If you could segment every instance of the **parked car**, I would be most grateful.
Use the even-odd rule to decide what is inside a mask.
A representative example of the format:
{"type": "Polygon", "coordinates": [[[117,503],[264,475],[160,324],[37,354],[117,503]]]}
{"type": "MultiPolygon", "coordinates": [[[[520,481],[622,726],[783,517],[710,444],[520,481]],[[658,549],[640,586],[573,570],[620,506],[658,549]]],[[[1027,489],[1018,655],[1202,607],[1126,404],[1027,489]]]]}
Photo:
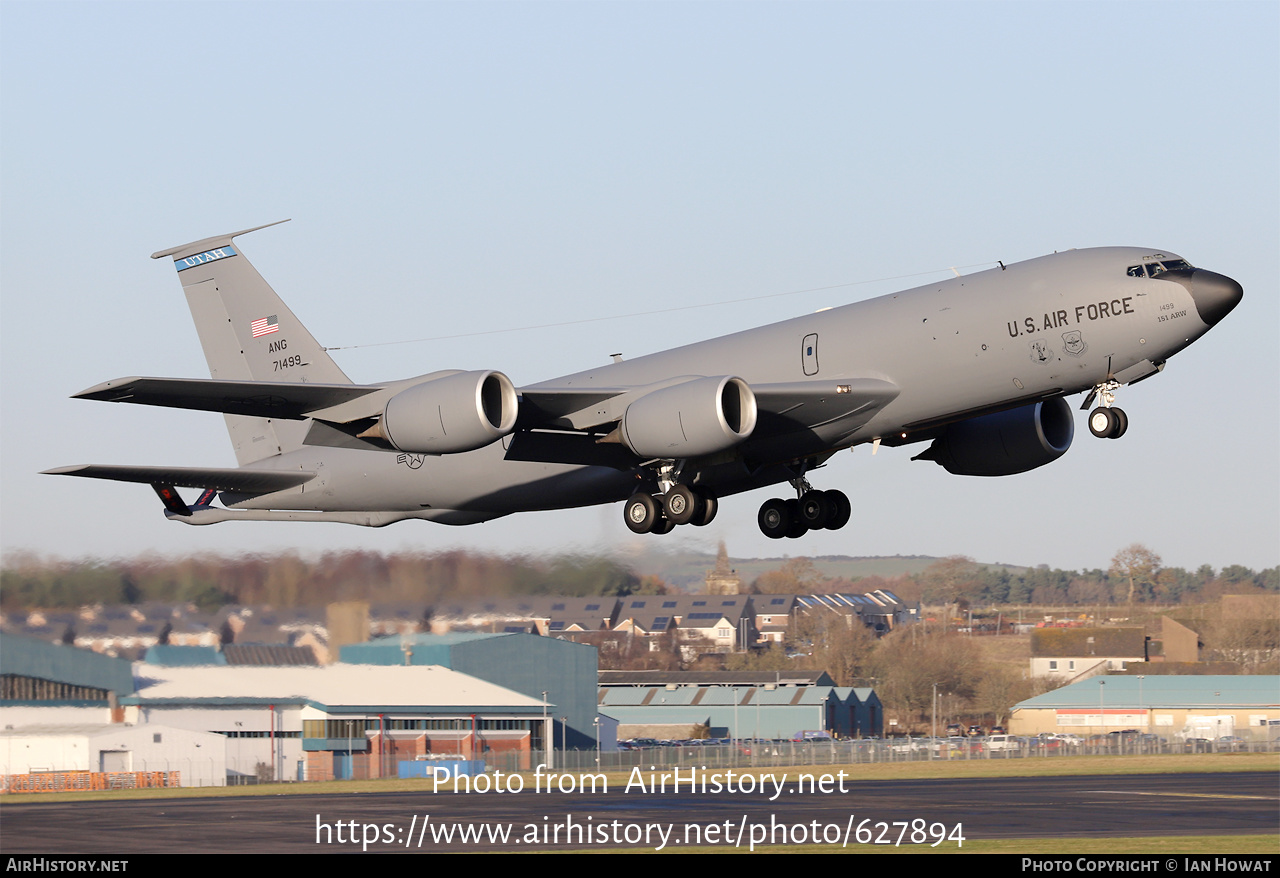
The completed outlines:
{"type": "Polygon", "coordinates": [[[1026,743],[1025,739],[1016,736],[1005,734],[994,734],[986,737],[985,744],[989,752],[1005,754],[1020,753],[1024,750],[1026,743]]]}
{"type": "Polygon", "coordinates": [[[811,731],[808,730],[795,733],[792,740],[797,742],[806,741],[828,741],[832,740],[832,736],[828,731],[822,730],[817,730],[811,731]]]}

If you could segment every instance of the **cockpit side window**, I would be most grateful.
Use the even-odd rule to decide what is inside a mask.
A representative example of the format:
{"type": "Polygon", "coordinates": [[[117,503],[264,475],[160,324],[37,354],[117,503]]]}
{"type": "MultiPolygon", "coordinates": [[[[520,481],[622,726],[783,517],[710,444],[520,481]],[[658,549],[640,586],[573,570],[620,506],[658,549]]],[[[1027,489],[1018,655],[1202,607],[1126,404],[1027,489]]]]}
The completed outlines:
{"type": "Polygon", "coordinates": [[[1154,278],[1166,271],[1179,270],[1189,270],[1194,267],[1183,259],[1169,259],[1162,262],[1153,262],[1142,265],[1129,266],[1127,270],[1128,276],[1138,278],[1150,277],[1154,278]]]}

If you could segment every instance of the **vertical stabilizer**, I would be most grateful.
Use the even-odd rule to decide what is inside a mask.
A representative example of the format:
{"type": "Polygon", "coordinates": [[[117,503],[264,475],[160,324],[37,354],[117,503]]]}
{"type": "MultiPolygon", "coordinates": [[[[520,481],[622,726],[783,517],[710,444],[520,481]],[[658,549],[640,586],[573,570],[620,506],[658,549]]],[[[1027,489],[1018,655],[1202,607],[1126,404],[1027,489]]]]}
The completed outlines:
{"type": "MultiPolygon", "coordinates": [[[[183,245],[154,253],[151,258],[172,257],[195,323],[212,378],[228,380],[258,380],[280,382],[352,383],[233,243],[233,238],[269,226],[260,226],[183,245]]],[[[225,418],[238,461],[242,465],[301,447],[308,422],[229,415],[225,418]]]]}

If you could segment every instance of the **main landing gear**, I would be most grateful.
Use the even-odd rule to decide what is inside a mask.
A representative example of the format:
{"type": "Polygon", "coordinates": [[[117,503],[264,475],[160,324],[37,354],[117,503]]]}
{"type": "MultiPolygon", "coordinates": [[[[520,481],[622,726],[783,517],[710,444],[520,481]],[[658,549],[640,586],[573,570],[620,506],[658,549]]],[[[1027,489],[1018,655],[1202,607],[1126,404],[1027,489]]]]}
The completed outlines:
{"type": "Polygon", "coordinates": [[[851,503],[846,495],[839,490],[823,491],[813,490],[803,478],[794,482],[799,495],[797,499],[785,500],[776,498],[767,501],[759,508],[758,523],[764,535],[773,539],[800,537],[810,530],[826,529],[837,530],[848,524],[851,514],[851,503]]]}
{"type": "Polygon", "coordinates": [[[1114,406],[1114,391],[1120,386],[1118,382],[1109,381],[1096,387],[1086,398],[1081,408],[1087,409],[1096,399],[1101,398],[1101,405],[1093,410],[1088,417],[1089,428],[1093,435],[1100,438],[1118,439],[1127,431],[1128,421],[1126,413],[1121,409],[1114,406]]]}
{"type": "Polygon", "coordinates": [[[624,505],[624,519],[628,528],[635,533],[649,533],[662,534],[670,532],[677,524],[690,524],[697,526],[705,526],[713,520],[718,510],[718,499],[706,490],[675,483],[663,494],[657,496],[643,492],[635,493],[624,505]]]}

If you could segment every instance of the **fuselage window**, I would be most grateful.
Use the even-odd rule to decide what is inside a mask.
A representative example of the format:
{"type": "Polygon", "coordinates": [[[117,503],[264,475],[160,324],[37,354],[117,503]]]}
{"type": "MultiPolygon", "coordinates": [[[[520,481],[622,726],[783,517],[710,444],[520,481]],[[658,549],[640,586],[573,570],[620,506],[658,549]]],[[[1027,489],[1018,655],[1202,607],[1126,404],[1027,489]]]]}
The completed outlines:
{"type": "Polygon", "coordinates": [[[1140,265],[1130,266],[1127,271],[1129,277],[1144,278],[1146,275],[1144,268],[1140,265]]]}

